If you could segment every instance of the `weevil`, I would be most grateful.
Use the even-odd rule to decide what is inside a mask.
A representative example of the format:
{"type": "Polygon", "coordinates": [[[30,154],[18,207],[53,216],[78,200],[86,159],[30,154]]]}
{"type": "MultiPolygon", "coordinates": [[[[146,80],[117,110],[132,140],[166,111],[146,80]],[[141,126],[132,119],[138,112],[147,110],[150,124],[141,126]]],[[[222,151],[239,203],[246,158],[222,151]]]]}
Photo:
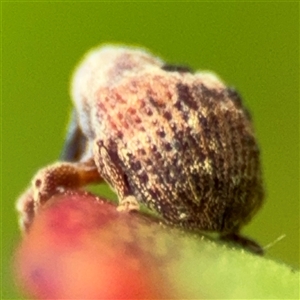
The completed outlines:
{"type": "Polygon", "coordinates": [[[189,229],[218,232],[224,237],[238,238],[244,243],[248,239],[240,237],[239,233],[242,226],[248,223],[262,205],[264,192],[261,172],[259,148],[256,140],[250,115],[237,92],[223,83],[215,74],[208,72],[193,72],[190,68],[167,64],[159,58],[142,49],[116,46],[104,46],[92,50],[87,54],[74,72],[71,88],[71,95],[74,105],[74,109],[61,160],[40,170],[33,178],[31,186],[20,198],[17,205],[21,215],[21,224],[24,229],[28,229],[39,208],[54,194],[62,188],[78,188],[92,183],[107,182],[117,194],[119,201],[118,211],[138,210],[141,202],[158,213],[167,222],[189,229]]]}

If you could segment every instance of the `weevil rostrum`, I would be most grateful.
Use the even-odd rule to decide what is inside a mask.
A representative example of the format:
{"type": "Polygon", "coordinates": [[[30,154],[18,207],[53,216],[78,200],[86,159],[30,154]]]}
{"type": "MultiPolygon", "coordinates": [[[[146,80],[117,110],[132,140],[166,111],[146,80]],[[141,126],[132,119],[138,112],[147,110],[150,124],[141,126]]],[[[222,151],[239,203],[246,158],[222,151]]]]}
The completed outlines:
{"type": "Polygon", "coordinates": [[[247,224],[263,203],[263,189],[258,145],[256,141],[250,116],[236,91],[228,87],[213,73],[205,72],[192,72],[189,68],[168,64],[144,50],[136,48],[109,46],[103,46],[93,50],[86,55],[74,73],[71,89],[71,94],[75,107],[61,160],[38,171],[32,181],[31,187],[20,197],[17,207],[21,215],[21,225],[24,229],[28,228],[40,207],[53,195],[63,188],[76,188],[105,180],[118,195],[120,211],[137,210],[142,202],[159,214],[168,222],[189,229],[217,232],[224,236],[237,237],[242,226],[247,224]]]}

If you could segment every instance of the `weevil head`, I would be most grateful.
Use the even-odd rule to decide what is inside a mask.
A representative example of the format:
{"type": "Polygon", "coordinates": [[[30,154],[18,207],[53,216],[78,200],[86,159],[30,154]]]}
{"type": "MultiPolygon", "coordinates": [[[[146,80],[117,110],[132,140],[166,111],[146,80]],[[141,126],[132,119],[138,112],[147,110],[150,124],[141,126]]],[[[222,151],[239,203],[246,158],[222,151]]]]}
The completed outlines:
{"type": "Polygon", "coordinates": [[[117,85],[120,80],[127,76],[138,73],[149,66],[162,66],[164,62],[145,51],[141,51],[141,49],[127,47],[113,46],[101,46],[91,50],[78,65],[73,74],[70,93],[77,113],[79,125],[84,135],[89,139],[93,139],[95,135],[95,128],[98,122],[95,118],[97,107],[98,96],[101,89],[110,89],[117,85]]]}

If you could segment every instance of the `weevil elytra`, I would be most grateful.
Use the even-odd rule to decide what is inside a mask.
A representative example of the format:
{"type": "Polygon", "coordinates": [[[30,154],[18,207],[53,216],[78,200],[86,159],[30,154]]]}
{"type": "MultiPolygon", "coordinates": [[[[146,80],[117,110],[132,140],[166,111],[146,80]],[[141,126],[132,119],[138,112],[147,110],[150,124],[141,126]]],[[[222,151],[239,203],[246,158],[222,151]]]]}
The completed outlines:
{"type": "Polygon", "coordinates": [[[22,226],[27,229],[40,206],[61,187],[70,187],[75,188],[105,180],[119,196],[119,210],[138,209],[139,203],[143,203],[161,215],[166,221],[186,228],[218,232],[222,235],[237,236],[242,226],[247,224],[263,203],[263,190],[258,148],[249,114],[236,91],[228,87],[214,74],[207,72],[192,72],[189,68],[165,64],[162,60],[141,49],[109,46],[105,46],[93,50],[87,54],[74,73],[71,90],[71,94],[74,104],[74,111],[61,161],[55,163],[39,171],[33,179],[31,186],[18,202],[22,226]]]}

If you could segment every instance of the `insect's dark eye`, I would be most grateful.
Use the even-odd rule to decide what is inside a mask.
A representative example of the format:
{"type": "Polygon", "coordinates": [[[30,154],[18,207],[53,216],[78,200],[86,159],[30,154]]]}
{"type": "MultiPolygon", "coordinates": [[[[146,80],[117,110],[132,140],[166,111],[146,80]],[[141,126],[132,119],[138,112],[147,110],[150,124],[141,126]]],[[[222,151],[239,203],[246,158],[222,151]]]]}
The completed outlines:
{"type": "Polygon", "coordinates": [[[181,65],[167,64],[166,64],[161,67],[161,68],[166,71],[171,72],[184,72],[193,73],[193,71],[190,67],[181,65]]]}

